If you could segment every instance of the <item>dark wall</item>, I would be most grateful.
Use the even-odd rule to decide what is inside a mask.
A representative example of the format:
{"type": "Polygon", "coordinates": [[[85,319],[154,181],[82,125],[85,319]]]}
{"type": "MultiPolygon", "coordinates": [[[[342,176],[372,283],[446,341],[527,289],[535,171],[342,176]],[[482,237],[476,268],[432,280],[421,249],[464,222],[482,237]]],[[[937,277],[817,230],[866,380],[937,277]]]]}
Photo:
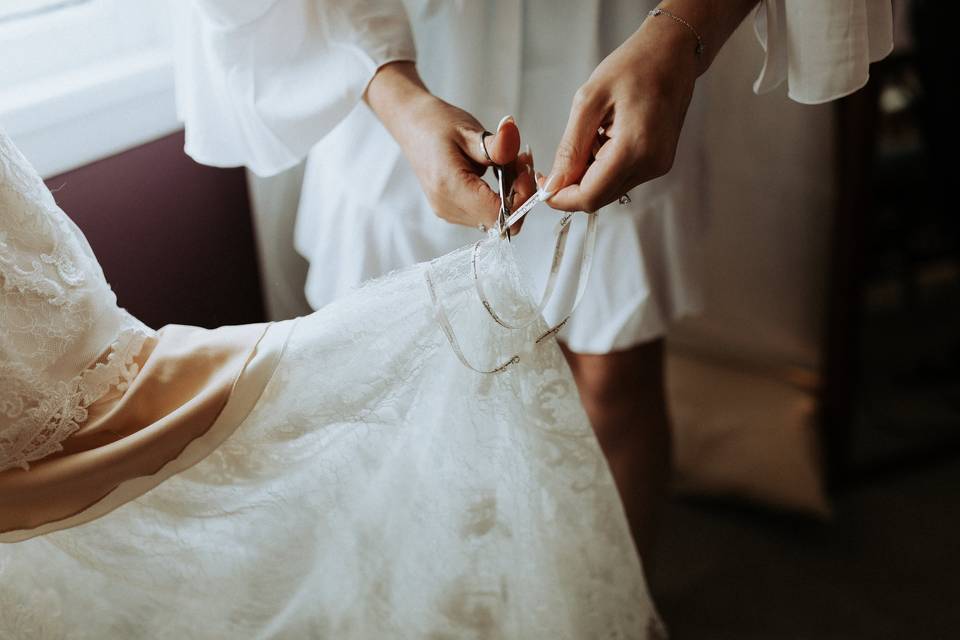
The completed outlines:
{"type": "Polygon", "coordinates": [[[85,233],[122,305],[153,328],[174,322],[208,327],[263,321],[264,315],[245,175],[242,169],[217,169],[199,165],[184,154],[182,132],[46,180],[60,205],[85,233]]]}

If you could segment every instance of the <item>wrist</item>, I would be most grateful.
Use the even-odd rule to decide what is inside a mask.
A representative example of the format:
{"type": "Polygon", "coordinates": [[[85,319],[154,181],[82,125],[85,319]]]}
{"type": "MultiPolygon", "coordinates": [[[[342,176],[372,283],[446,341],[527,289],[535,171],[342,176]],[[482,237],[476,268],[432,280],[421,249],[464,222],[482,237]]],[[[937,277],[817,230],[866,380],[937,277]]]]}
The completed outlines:
{"type": "Polygon", "coordinates": [[[695,41],[682,25],[653,24],[654,19],[647,19],[609,59],[613,64],[605,71],[620,76],[632,77],[634,83],[639,82],[643,85],[645,94],[653,91],[671,95],[678,92],[692,92],[697,79],[702,72],[701,63],[694,51],[695,41]]]}
{"type": "Polygon", "coordinates": [[[646,22],[674,22],[676,27],[689,28],[691,38],[699,37],[704,49],[698,64],[700,74],[706,71],[728,38],[751,10],[758,4],[758,0],[662,0],[657,7],[672,14],[680,20],[672,20],[662,15],[646,22]]]}
{"type": "Polygon", "coordinates": [[[406,61],[388,63],[379,68],[369,83],[363,99],[395,138],[406,128],[401,124],[409,120],[410,114],[428,101],[436,99],[425,86],[416,69],[415,63],[406,61]]]}
{"type": "Polygon", "coordinates": [[[639,43],[639,58],[645,64],[655,61],[665,68],[669,68],[671,73],[687,77],[694,82],[708,67],[710,58],[705,50],[702,54],[697,54],[698,38],[688,27],[663,15],[656,17],[649,15],[634,35],[639,43]]]}

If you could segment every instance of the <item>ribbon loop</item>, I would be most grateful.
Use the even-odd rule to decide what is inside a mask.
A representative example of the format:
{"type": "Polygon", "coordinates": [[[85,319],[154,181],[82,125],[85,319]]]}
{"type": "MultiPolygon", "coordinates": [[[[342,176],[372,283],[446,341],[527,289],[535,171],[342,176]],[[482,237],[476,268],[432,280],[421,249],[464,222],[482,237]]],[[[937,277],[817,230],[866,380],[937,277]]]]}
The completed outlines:
{"type": "MultiPolygon", "coordinates": [[[[540,318],[553,295],[569,233],[572,214],[565,214],[558,224],[554,249],[549,275],[540,302],[532,311],[518,319],[507,320],[494,310],[483,286],[477,263],[480,246],[485,242],[509,240],[508,229],[525,216],[540,202],[546,201],[553,193],[539,190],[504,221],[502,215],[493,234],[487,239],[478,241],[473,247],[471,263],[475,289],[485,310],[498,325],[510,330],[523,329],[540,318]]],[[[588,217],[578,276],[577,291],[573,304],[563,319],[535,339],[535,345],[539,345],[547,338],[558,333],[571,317],[584,296],[592,267],[596,242],[597,214],[584,212],[588,217]]],[[[425,271],[425,277],[430,297],[437,319],[446,338],[458,359],[467,367],[479,373],[488,374],[499,373],[520,361],[520,354],[514,354],[489,370],[474,366],[466,357],[439,297],[428,267],[425,271]]]]}

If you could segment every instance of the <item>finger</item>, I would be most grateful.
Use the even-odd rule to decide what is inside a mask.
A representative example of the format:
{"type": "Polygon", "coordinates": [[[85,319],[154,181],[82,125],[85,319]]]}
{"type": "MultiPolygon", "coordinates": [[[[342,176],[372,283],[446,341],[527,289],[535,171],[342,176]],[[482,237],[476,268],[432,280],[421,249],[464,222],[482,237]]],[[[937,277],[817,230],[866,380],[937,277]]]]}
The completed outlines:
{"type": "Polygon", "coordinates": [[[581,89],[574,98],[565,131],[558,146],[553,164],[545,188],[550,191],[557,191],[569,185],[578,183],[586,171],[591,158],[594,142],[597,137],[597,131],[605,115],[605,104],[592,94],[587,94],[581,89]]]}
{"type": "Polygon", "coordinates": [[[532,152],[529,145],[526,144],[520,154],[518,154],[516,162],[517,168],[517,175],[524,172],[529,173],[529,174],[533,180],[535,175],[534,160],[532,152]]]}
{"type": "Polygon", "coordinates": [[[499,122],[496,133],[483,138],[483,130],[473,131],[465,131],[461,143],[461,147],[466,155],[476,163],[484,167],[491,166],[491,160],[493,164],[504,165],[514,161],[519,153],[520,149],[520,131],[512,116],[507,116],[499,122]]]}
{"type": "Polygon", "coordinates": [[[496,133],[486,139],[486,149],[495,164],[504,165],[515,161],[520,151],[521,136],[518,126],[512,116],[507,116],[500,121],[496,133]]]}
{"type": "Polygon", "coordinates": [[[630,147],[621,140],[615,138],[604,143],[597,152],[595,161],[589,166],[579,183],[568,186],[555,193],[548,202],[551,207],[566,211],[583,211],[594,212],[618,198],[631,186],[630,182],[634,167],[630,147]]]}
{"type": "Polygon", "coordinates": [[[514,119],[508,116],[499,123],[497,133],[486,138],[486,150],[492,154],[489,159],[481,143],[483,127],[474,120],[467,125],[461,127],[459,139],[454,139],[459,150],[446,187],[442,190],[446,195],[451,213],[447,218],[453,222],[470,226],[486,225],[491,227],[499,218],[500,198],[481,177],[492,160],[504,160],[503,164],[513,163],[518,155],[520,144],[520,134],[514,119]]]}
{"type": "MultiPolygon", "coordinates": [[[[511,210],[515,211],[537,191],[537,186],[534,175],[533,164],[533,159],[528,147],[524,152],[519,155],[516,162],[517,170],[517,177],[514,183],[514,195],[511,210]]],[[[525,219],[524,217],[511,227],[511,233],[515,234],[519,233],[525,219]]]]}
{"type": "Polygon", "coordinates": [[[459,213],[457,221],[470,226],[476,226],[482,223],[489,227],[493,226],[498,219],[500,207],[500,196],[492,190],[488,184],[469,167],[462,167],[453,178],[455,184],[449,189],[448,196],[459,213]]]}
{"type": "MultiPolygon", "coordinates": [[[[468,224],[475,225],[482,223],[488,226],[495,224],[499,215],[500,202],[499,195],[491,189],[487,183],[470,169],[460,172],[460,183],[456,191],[459,207],[461,212],[460,217],[469,220],[468,224]]],[[[497,164],[515,166],[519,175],[520,167],[517,161],[520,149],[520,133],[515,121],[511,116],[507,116],[498,123],[497,133],[486,138],[486,149],[491,157],[487,158],[479,142],[482,131],[476,134],[474,145],[464,144],[462,149],[467,158],[484,167],[489,166],[491,158],[497,164]]],[[[469,136],[465,136],[463,142],[466,143],[469,136]]]]}

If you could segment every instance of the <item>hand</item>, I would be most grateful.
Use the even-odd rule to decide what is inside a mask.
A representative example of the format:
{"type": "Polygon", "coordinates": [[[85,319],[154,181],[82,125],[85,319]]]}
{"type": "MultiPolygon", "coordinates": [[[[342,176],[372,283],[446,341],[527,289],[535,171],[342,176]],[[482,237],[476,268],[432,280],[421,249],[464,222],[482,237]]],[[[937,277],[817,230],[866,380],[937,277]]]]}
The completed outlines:
{"type": "Polygon", "coordinates": [[[480,224],[491,226],[496,222],[500,206],[500,198],[481,177],[493,162],[500,165],[512,165],[516,173],[514,205],[518,206],[536,190],[532,167],[532,157],[528,151],[520,154],[520,131],[511,116],[501,120],[495,134],[486,138],[485,144],[489,160],[481,145],[481,137],[485,129],[472,115],[431,95],[419,78],[413,63],[400,62],[386,65],[378,71],[367,90],[366,100],[397,141],[413,168],[431,206],[440,218],[453,223],[476,227],[480,224]]]}
{"type": "Polygon", "coordinates": [[[569,211],[594,211],[614,201],[637,185],[665,174],[672,166],[680,133],[696,80],[701,70],[693,50],[696,42],[684,27],[666,19],[648,19],[634,34],[602,62],[575,95],[565,132],[559,144],[550,177],[543,182],[544,190],[555,192],[548,202],[553,208],[569,211]],[[597,133],[602,126],[603,136],[597,133]]]}

